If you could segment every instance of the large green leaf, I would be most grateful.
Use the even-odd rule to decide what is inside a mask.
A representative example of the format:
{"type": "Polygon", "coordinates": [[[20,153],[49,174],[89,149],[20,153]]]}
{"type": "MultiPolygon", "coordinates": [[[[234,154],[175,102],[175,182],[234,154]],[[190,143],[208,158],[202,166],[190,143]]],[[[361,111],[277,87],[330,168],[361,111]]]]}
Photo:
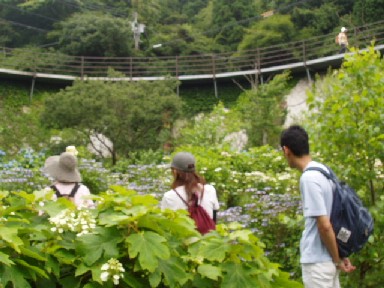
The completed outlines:
{"type": "Polygon", "coordinates": [[[14,264],[14,262],[13,261],[9,259],[9,255],[6,254],[0,251],[0,262],[4,264],[9,266],[10,265],[14,264]]]}
{"type": "Polygon", "coordinates": [[[175,257],[172,257],[166,260],[159,260],[158,267],[157,266],[156,272],[160,272],[164,276],[165,280],[165,283],[170,287],[179,287],[186,283],[187,281],[192,279],[192,275],[186,272],[187,268],[184,262],[179,258],[175,257]]]}
{"type": "Polygon", "coordinates": [[[74,262],[76,258],[74,251],[70,251],[65,249],[57,249],[53,255],[62,263],[67,264],[68,264],[72,265],[74,262]]]}
{"type": "Polygon", "coordinates": [[[227,240],[226,240],[222,238],[211,237],[204,239],[205,240],[192,245],[189,249],[189,250],[191,254],[196,256],[200,256],[211,261],[216,261],[221,262],[225,259],[226,255],[226,254],[230,249],[231,248],[228,244],[227,240]]]}
{"type": "Polygon", "coordinates": [[[222,276],[221,270],[219,267],[209,264],[203,264],[199,266],[197,271],[204,277],[215,280],[219,280],[217,279],[222,276]]]}
{"type": "Polygon", "coordinates": [[[55,275],[55,276],[59,276],[60,274],[60,267],[59,263],[57,259],[49,255],[47,258],[46,269],[49,273],[55,275]]]}
{"type": "Polygon", "coordinates": [[[14,261],[19,264],[33,271],[39,275],[45,278],[49,278],[45,271],[42,269],[36,266],[30,264],[23,260],[19,259],[15,259],[14,261]]]}
{"type": "Polygon", "coordinates": [[[152,206],[157,205],[159,201],[156,199],[151,195],[136,195],[131,197],[131,201],[133,206],[143,205],[148,206],[152,206]]]}
{"type": "Polygon", "coordinates": [[[11,282],[15,288],[21,287],[22,288],[27,288],[31,287],[24,277],[24,274],[15,266],[5,266],[1,267],[0,265],[0,276],[1,274],[0,280],[0,284],[3,284],[0,287],[6,287],[9,282],[11,282]]]}
{"type": "Polygon", "coordinates": [[[98,234],[87,234],[82,236],[78,238],[77,245],[76,249],[80,255],[84,257],[84,261],[86,265],[90,266],[94,264],[98,259],[104,255],[105,258],[119,258],[119,250],[117,244],[124,240],[120,233],[118,229],[114,228],[106,228],[104,229],[98,229],[98,234]]]}
{"type": "Polygon", "coordinates": [[[76,268],[75,275],[76,276],[78,276],[82,275],[88,271],[92,270],[91,269],[91,268],[87,266],[83,263],[79,263],[81,264],[76,268]]]}
{"type": "Polygon", "coordinates": [[[124,273],[124,278],[121,279],[121,281],[125,283],[130,286],[128,287],[137,288],[148,288],[148,284],[145,280],[135,277],[135,276],[128,273],[124,273]]]}
{"type": "Polygon", "coordinates": [[[77,288],[81,288],[81,279],[75,277],[71,275],[69,276],[68,276],[59,280],[59,281],[63,288],[64,287],[77,288]]]}
{"type": "Polygon", "coordinates": [[[40,252],[34,250],[36,250],[36,249],[32,247],[27,248],[25,247],[20,247],[21,254],[22,254],[29,257],[33,258],[40,261],[47,261],[47,258],[43,257],[40,252]]]}
{"type": "Polygon", "coordinates": [[[240,264],[228,263],[223,265],[223,269],[224,275],[221,288],[229,288],[238,287],[245,288],[264,287],[261,286],[257,276],[251,274],[249,270],[244,268],[244,266],[240,264]]]}
{"type": "Polygon", "coordinates": [[[110,227],[118,225],[126,224],[130,222],[132,217],[126,215],[121,213],[109,214],[111,213],[103,213],[99,215],[99,224],[108,227],[110,227]]]}
{"type": "Polygon", "coordinates": [[[148,269],[151,273],[155,270],[158,264],[159,259],[166,259],[170,257],[170,253],[169,249],[166,244],[166,239],[158,234],[150,231],[146,231],[131,235],[125,240],[128,244],[128,252],[130,257],[135,258],[138,254],[138,259],[140,264],[143,269],[148,269]]]}
{"type": "MultiPolygon", "coordinates": [[[[183,237],[183,238],[191,236],[200,236],[199,232],[195,229],[195,225],[192,219],[187,215],[179,214],[176,216],[172,216],[172,225],[170,225],[170,219],[164,217],[164,216],[157,214],[146,214],[138,219],[138,227],[147,228],[160,233],[161,234],[165,232],[171,233],[172,235],[179,236],[183,237]]],[[[173,211],[169,213],[174,213],[177,211],[173,211]]]]}
{"type": "Polygon", "coordinates": [[[20,246],[24,245],[22,240],[18,235],[18,229],[16,228],[0,227],[0,239],[4,240],[6,242],[14,249],[19,253],[20,253],[20,246]]]}

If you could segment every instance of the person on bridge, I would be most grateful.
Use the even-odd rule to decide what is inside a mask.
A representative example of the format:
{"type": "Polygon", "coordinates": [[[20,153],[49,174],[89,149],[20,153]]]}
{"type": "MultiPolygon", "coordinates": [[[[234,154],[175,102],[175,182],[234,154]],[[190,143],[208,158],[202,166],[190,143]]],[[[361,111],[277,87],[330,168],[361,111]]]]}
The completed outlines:
{"type": "Polygon", "coordinates": [[[340,49],[339,53],[345,53],[347,50],[348,44],[349,46],[348,39],[346,33],[347,33],[347,29],[344,27],[342,27],[340,32],[337,37],[337,41],[340,47],[340,49]]]}

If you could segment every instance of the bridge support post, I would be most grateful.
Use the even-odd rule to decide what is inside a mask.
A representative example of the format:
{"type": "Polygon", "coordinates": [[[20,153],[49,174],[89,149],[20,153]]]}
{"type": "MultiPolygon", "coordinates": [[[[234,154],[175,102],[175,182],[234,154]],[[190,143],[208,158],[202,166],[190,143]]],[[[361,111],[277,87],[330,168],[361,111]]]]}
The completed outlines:
{"type": "Polygon", "coordinates": [[[305,66],[306,71],[308,80],[310,84],[312,81],[312,80],[310,72],[307,66],[305,66]]]}
{"type": "Polygon", "coordinates": [[[32,102],[32,101],[34,90],[36,77],[34,76],[33,75],[32,81],[30,93],[29,98],[31,104],[32,102]]]}
{"type": "Polygon", "coordinates": [[[218,98],[219,98],[218,95],[218,91],[216,78],[213,78],[214,87],[215,97],[218,98]]]}

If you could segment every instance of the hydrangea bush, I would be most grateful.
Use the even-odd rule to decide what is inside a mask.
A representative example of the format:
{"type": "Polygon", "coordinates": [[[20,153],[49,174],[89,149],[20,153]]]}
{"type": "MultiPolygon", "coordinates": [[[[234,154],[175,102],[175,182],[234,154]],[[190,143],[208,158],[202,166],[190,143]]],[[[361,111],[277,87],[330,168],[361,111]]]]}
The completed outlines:
{"type": "MultiPolygon", "coordinates": [[[[207,181],[216,187],[221,207],[218,217],[218,222],[224,224],[239,222],[243,228],[249,229],[265,244],[265,254],[272,260],[281,264],[283,270],[290,272],[293,277],[299,277],[297,261],[298,251],[298,241],[300,225],[300,203],[297,191],[297,177],[292,170],[287,170],[281,152],[269,147],[252,148],[246,152],[233,152],[228,150],[214,149],[205,149],[197,147],[180,147],[180,150],[187,150],[196,155],[199,173],[205,177],[207,181]]],[[[126,163],[125,167],[121,165],[112,171],[103,167],[102,163],[94,160],[79,158],[80,171],[88,186],[95,195],[113,185],[118,185],[130,190],[134,190],[141,195],[151,195],[159,201],[164,192],[170,189],[171,175],[165,164],[170,163],[170,157],[166,156],[160,164],[139,165],[126,163]]],[[[16,190],[39,190],[49,182],[37,167],[43,163],[41,160],[39,165],[34,163],[36,169],[12,170],[18,176],[14,178],[8,178],[7,188],[11,187],[12,181],[24,177],[25,170],[31,177],[31,181],[16,184],[16,190]]],[[[69,210],[64,210],[48,220],[52,223],[51,230],[60,231],[69,231],[82,235],[81,225],[75,224],[80,222],[78,214],[69,210]]],[[[0,179],[8,172],[3,170],[0,179]]],[[[45,206],[45,201],[39,201],[45,206]]]]}

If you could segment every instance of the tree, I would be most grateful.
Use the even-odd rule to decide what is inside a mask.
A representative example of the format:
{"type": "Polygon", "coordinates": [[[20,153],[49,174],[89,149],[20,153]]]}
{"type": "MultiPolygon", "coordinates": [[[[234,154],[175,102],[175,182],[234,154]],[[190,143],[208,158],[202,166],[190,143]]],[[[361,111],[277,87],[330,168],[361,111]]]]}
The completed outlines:
{"type": "Polygon", "coordinates": [[[384,120],[382,109],[384,102],[382,91],[384,64],[379,52],[375,52],[372,47],[366,52],[358,52],[353,55],[347,55],[342,67],[337,73],[330,74],[316,85],[308,100],[313,112],[311,117],[315,128],[315,148],[323,154],[326,159],[343,166],[338,168],[343,171],[344,176],[352,180],[352,186],[367,192],[367,200],[374,204],[382,185],[378,178],[375,164],[378,160],[384,163],[384,120]],[[318,147],[316,143],[322,143],[318,147]]]}
{"type": "Polygon", "coordinates": [[[128,56],[132,55],[133,39],[130,23],[126,20],[98,13],[78,13],[59,23],[56,29],[49,33],[49,37],[58,41],[62,51],[71,55],[85,56],[96,56],[119,57],[128,56]]]}
{"type": "Polygon", "coordinates": [[[108,147],[112,156],[112,163],[116,163],[118,155],[128,157],[131,151],[146,149],[156,149],[169,140],[170,134],[174,120],[178,117],[181,106],[181,99],[174,93],[176,82],[170,80],[154,82],[88,82],[76,81],[73,86],[68,87],[47,100],[44,113],[42,115],[42,123],[51,128],[76,128],[89,136],[104,135],[112,141],[114,147],[108,147]]]}
{"type": "Polygon", "coordinates": [[[213,39],[207,37],[201,33],[191,25],[187,24],[181,24],[183,25],[172,26],[166,25],[160,26],[157,34],[152,39],[153,43],[161,43],[162,45],[160,48],[152,49],[151,53],[152,52],[158,56],[175,55],[180,55],[184,56],[189,55],[194,55],[210,53],[216,51],[220,51],[220,47],[216,45],[213,39]]]}
{"type": "Polygon", "coordinates": [[[241,40],[243,36],[244,28],[249,26],[249,21],[244,20],[256,16],[257,12],[255,8],[255,4],[251,1],[245,0],[231,1],[233,0],[213,0],[212,13],[213,14],[211,26],[209,30],[208,36],[213,36],[219,44],[224,45],[228,51],[234,51],[241,40]]]}
{"type": "Polygon", "coordinates": [[[291,41],[295,35],[295,31],[293,23],[291,21],[290,16],[286,15],[275,15],[256,23],[246,30],[244,37],[237,49],[241,51],[243,50],[254,49],[257,47],[264,47],[291,41]]]}
{"type": "Polygon", "coordinates": [[[358,1],[354,1],[353,14],[358,24],[363,24],[370,23],[378,21],[380,21],[383,19],[384,9],[382,1],[378,0],[356,0],[358,1]]]}
{"type": "Polygon", "coordinates": [[[10,36],[17,34],[13,29],[9,23],[0,19],[0,46],[3,47],[7,47],[8,44],[12,42],[13,37],[10,36]]]}
{"type": "Polygon", "coordinates": [[[246,124],[250,145],[255,146],[260,146],[268,144],[276,146],[279,140],[281,130],[281,126],[284,122],[286,113],[284,95],[285,97],[288,87],[289,72],[285,72],[285,73],[277,75],[269,82],[254,88],[250,90],[246,90],[239,98],[237,108],[243,116],[243,120],[246,124]]]}
{"type": "Polygon", "coordinates": [[[311,30],[312,32],[312,36],[317,36],[329,33],[334,31],[335,27],[339,27],[339,18],[336,12],[338,9],[338,7],[331,3],[327,3],[315,9],[307,8],[308,9],[298,8],[294,9],[292,15],[292,20],[298,30],[302,30],[306,31],[311,30]]]}
{"type": "MultiPolygon", "coordinates": [[[[202,113],[194,117],[193,121],[190,121],[177,132],[177,145],[192,145],[203,147],[219,147],[230,146],[230,142],[227,136],[234,135],[234,133],[241,131],[243,127],[239,117],[234,110],[231,111],[225,108],[222,102],[216,105],[211,113],[202,114],[202,113]]],[[[240,138],[235,140],[241,140],[240,138]]]]}

